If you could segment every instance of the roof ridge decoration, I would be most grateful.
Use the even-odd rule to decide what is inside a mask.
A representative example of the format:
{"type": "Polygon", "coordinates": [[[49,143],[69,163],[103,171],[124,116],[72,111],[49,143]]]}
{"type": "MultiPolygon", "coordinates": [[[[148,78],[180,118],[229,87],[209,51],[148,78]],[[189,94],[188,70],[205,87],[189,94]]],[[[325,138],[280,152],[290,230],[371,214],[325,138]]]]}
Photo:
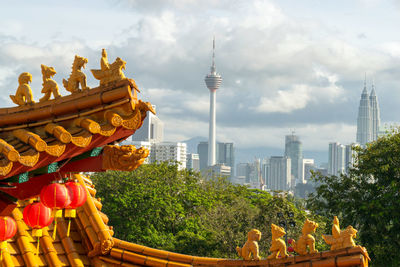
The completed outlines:
{"type": "Polygon", "coordinates": [[[72,70],[70,76],[67,80],[63,79],[63,84],[66,90],[72,93],[73,94],[79,92],[83,90],[87,90],[91,89],[86,85],[86,75],[80,69],[84,68],[88,61],[86,58],[75,55],[74,61],[72,66],[72,70]],[[81,88],[79,88],[79,83],[81,86],[81,88]]]}

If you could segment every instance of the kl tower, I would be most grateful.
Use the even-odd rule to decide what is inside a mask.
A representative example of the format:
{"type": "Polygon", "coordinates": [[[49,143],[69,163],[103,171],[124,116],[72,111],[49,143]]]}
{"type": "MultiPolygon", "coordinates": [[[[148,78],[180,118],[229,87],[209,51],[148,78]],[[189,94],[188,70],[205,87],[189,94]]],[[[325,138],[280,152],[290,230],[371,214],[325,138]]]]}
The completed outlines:
{"type": "Polygon", "coordinates": [[[213,42],[213,50],[211,70],[209,74],[205,77],[205,81],[206,85],[210,92],[210,112],[209,129],[208,152],[208,166],[212,166],[216,164],[216,90],[220,87],[222,80],[221,75],[217,74],[216,70],[215,61],[215,36],[213,42]]]}

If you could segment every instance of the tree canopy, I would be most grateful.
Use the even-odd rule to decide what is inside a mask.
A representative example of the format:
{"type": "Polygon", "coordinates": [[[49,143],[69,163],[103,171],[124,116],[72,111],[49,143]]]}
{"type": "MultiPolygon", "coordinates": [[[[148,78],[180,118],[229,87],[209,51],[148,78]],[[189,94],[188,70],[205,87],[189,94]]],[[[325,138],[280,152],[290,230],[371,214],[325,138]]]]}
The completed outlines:
{"type": "Polygon", "coordinates": [[[210,180],[202,179],[199,173],[185,170],[179,171],[176,166],[166,163],[155,164],[143,165],[133,172],[121,172],[111,171],[93,174],[92,178],[96,186],[97,196],[101,197],[103,205],[103,212],[107,214],[110,220],[109,224],[113,225],[116,237],[129,241],[153,247],[191,255],[236,258],[235,246],[242,246],[247,238],[247,232],[254,228],[259,229],[262,233],[262,238],[259,244],[262,257],[267,256],[271,240],[271,223],[279,224],[281,219],[276,216],[278,212],[286,213],[293,212],[296,226],[288,229],[288,237],[297,238],[301,232],[301,228],[306,217],[317,221],[320,225],[316,236],[318,249],[325,249],[320,233],[327,233],[325,229],[326,223],[322,217],[307,215],[304,210],[304,203],[287,196],[272,196],[264,191],[248,189],[244,186],[234,185],[221,178],[210,180]]]}
{"type": "Polygon", "coordinates": [[[400,213],[400,133],[392,133],[379,139],[363,148],[358,147],[355,166],[349,170],[349,175],[333,176],[316,175],[316,179],[320,184],[308,200],[308,208],[318,214],[332,218],[334,214],[338,215],[342,226],[353,225],[358,231],[359,243],[367,247],[372,260],[376,266],[398,266],[400,262],[400,213]]]}

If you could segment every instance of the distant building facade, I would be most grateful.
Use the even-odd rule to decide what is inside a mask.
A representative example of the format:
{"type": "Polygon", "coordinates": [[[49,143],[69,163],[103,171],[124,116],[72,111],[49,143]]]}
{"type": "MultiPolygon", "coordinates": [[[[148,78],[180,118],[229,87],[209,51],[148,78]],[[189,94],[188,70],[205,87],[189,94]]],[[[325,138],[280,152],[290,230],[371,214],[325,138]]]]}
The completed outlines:
{"type": "Polygon", "coordinates": [[[299,136],[293,134],[285,136],[285,152],[284,156],[290,158],[291,160],[291,175],[292,175],[294,179],[293,184],[302,181],[302,165],[303,163],[302,144],[299,138],[299,136]]]}
{"type": "MultiPolygon", "coordinates": [[[[234,144],[232,143],[226,143],[218,142],[216,146],[216,156],[217,164],[223,164],[232,168],[230,169],[234,170],[235,164],[235,155],[234,144]]],[[[208,142],[200,142],[197,147],[197,151],[199,155],[200,163],[200,170],[207,169],[208,167],[208,142]]],[[[232,171],[232,175],[235,173],[232,171]]]]}
{"type": "Polygon", "coordinates": [[[152,146],[152,150],[154,161],[162,162],[167,161],[175,161],[179,163],[178,168],[179,169],[181,170],[186,168],[186,152],[187,148],[186,143],[174,142],[162,142],[160,143],[154,143],[152,146]]]}
{"type": "Polygon", "coordinates": [[[344,174],[348,173],[349,169],[354,165],[355,161],[355,152],[353,148],[354,146],[358,146],[360,144],[355,143],[347,145],[343,145],[337,142],[329,143],[329,147],[328,168],[328,175],[337,175],[344,174]]]}
{"type": "Polygon", "coordinates": [[[187,160],[186,167],[187,169],[191,169],[195,171],[200,171],[200,167],[199,154],[191,153],[189,154],[187,154],[187,160]]]}
{"type": "Polygon", "coordinates": [[[281,190],[285,191],[290,189],[292,180],[291,177],[291,158],[284,156],[274,156],[269,158],[269,163],[268,172],[266,180],[266,188],[272,190],[281,190]]]}
{"type": "MultiPolygon", "coordinates": [[[[137,141],[158,142],[162,142],[163,140],[164,124],[157,116],[152,113],[148,111],[145,120],[143,121],[143,125],[136,131],[134,135],[132,135],[132,141],[137,141]]],[[[152,109],[156,110],[156,106],[154,104],[152,109]]]]}

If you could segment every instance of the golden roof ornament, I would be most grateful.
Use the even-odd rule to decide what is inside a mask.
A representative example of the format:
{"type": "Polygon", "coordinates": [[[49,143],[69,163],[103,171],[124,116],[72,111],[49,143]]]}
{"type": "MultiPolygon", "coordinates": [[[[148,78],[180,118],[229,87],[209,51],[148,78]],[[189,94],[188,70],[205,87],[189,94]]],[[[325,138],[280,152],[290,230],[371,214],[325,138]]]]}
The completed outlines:
{"type": "Polygon", "coordinates": [[[108,63],[107,53],[105,49],[102,49],[102,56],[100,62],[101,69],[100,70],[96,69],[92,69],[91,71],[94,77],[100,81],[100,86],[107,85],[111,83],[126,79],[126,78],[122,70],[125,69],[126,62],[120,58],[118,56],[115,61],[111,64],[108,63]]]}
{"type": "Polygon", "coordinates": [[[270,251],[273,253],[266,258],[269,259],[278,259],[279,257],[284,258],[288,257],[289,255],[287,254],[285,241],[281,239],[286,233],[284,229],[281,227],[274,224],[271,224],[271,229],[272,237],[270,251]]]}
{"type": "Polygon", "coordinates": [[[51,96],[52,93],[55,99],[61,97],[59,90],[58,85],[52,78],[57,72],[55,71],[53,67],[49,67],[45,65],[42,64],[41,67],[42,76],[43,80],[42,86],[43,86],[41,93],[45,95],[41,98],[40,98],[39,102],[43,102],[49,100],[51,96]]]}
{"type": "Polygon", "coordinates": [[[352,238],[356,238],[356,235],[358,231],[355,229],[350,225],[344,230],[340,230],[339,220],[338,220],[337,216],[334,216],[334,218],[332,228],[332,235],[322,235],[323,238],[326,243],[331,246],[331,250],[335,250],[345,248],[349,248],[357,246],[352,238]]]}
{"type": "Polygon", "coordinates": [[[293,247],[296,252],[300,255],[304,255],[317,253],[319,251],[315,249],[315,238],[310,234],[315,233],[316,228],[318,227],[318,223],[315,222],[310,220],[306,219],[302,229],[302,234],[300,237],[297,242],[293,240],[293,247]]]}
{"type": "Polygon", "coordinates": [[[90,89],[86,84],[86,76],[81,70],[81,69],[86,67],[85,66],[88,61],[86,58],[76,55],[72,66],[72,70],[70,76],[68,80],[63,79],[63,85],[67,91],[71,92],[72,93],[76,93],[81,91],[90,89]],[[81,86],[81,88],[79,88],[79,83],[81,86]]]}
{"type": "Polygon", "coordinates": [[[32,82],[32,76],[31,74],[27,72],[22,72],[24,73],[21,73],[18,79],[19,85],[18,87],[15,95],[10,95],[11,100],[16,104],[20,106],[24,106],[23,105],[35,103],[33,99],[32,91],[30,86],[29,83],[32,82]]]}
{"type": "Polygon", "coordinates": [[[252,230],[248,232],[248,236],[247,240],[242,248],[238,247],[236,247],[236,251],[237,251],[239,256],[243,258],[245,260],[249,260],[253,259],[256,260],[260,260],[259,251],[258,241],[260,241],[261,237],[261,233],[260,231],[256,229],[252,229],[252,230]]]}

